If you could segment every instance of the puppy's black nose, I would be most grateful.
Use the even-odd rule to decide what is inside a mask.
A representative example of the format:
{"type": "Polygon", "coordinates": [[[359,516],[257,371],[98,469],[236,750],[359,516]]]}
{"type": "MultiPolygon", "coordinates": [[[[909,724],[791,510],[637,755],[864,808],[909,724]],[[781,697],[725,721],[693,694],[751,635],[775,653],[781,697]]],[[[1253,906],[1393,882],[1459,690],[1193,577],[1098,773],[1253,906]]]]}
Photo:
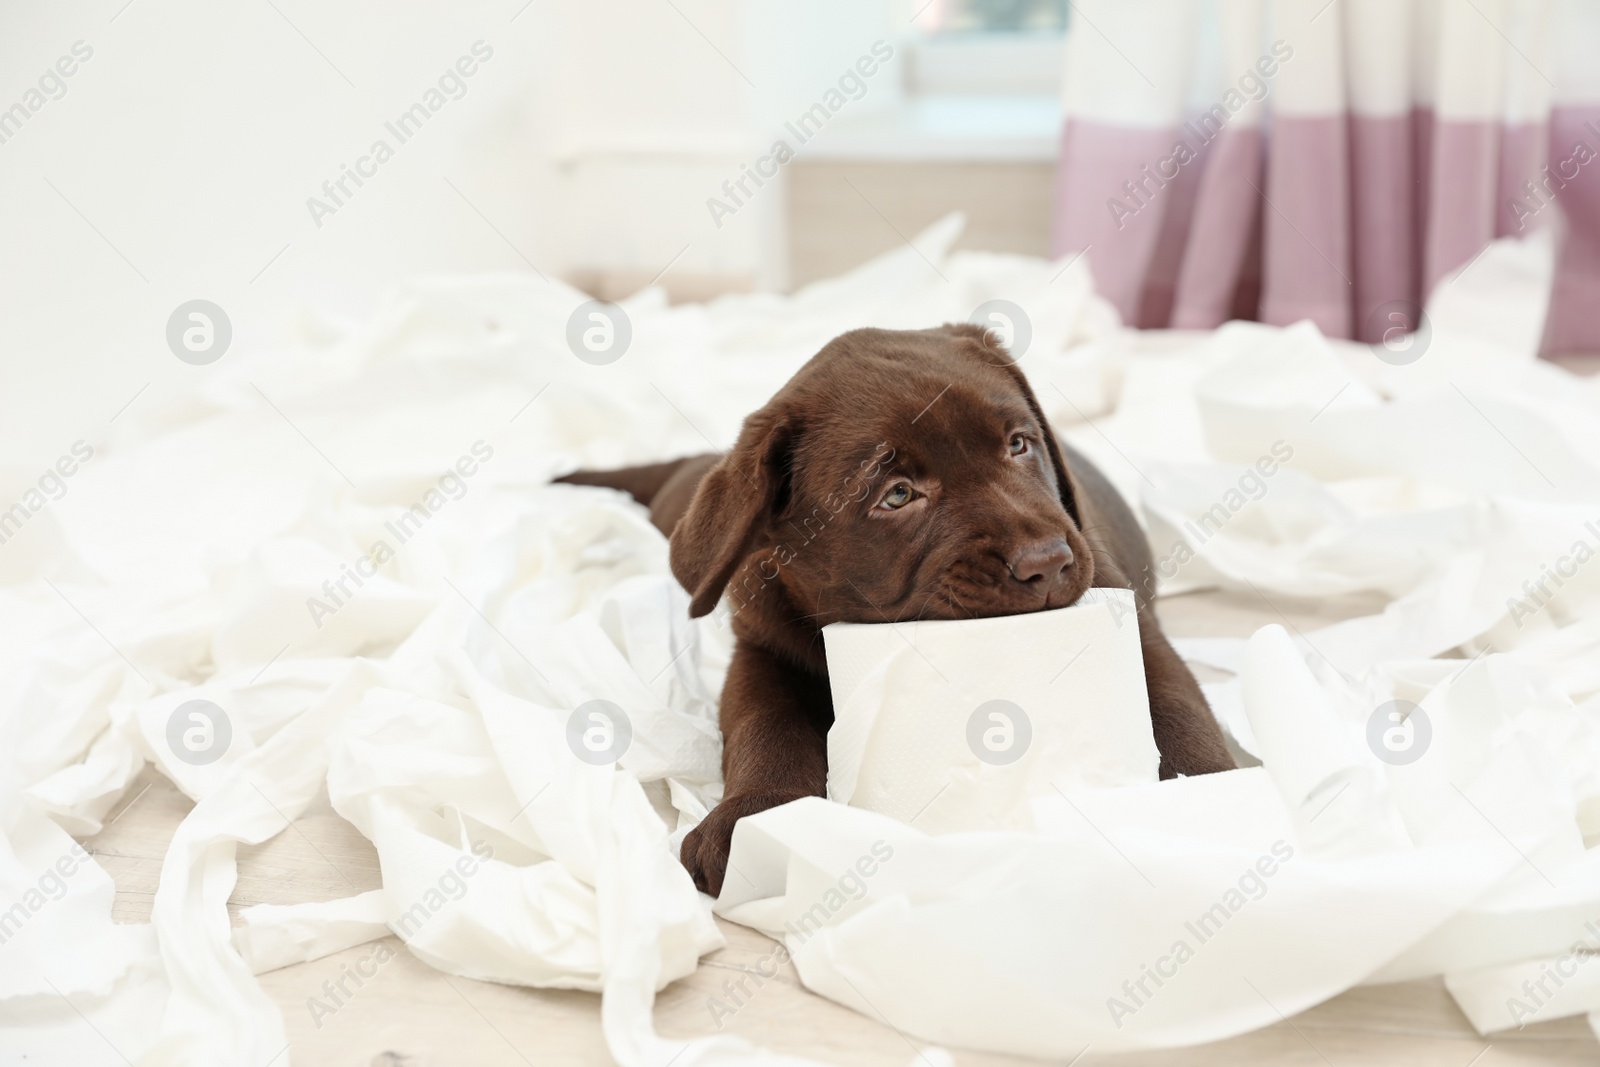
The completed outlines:
{"type": "Polygon", "coordinates": [[[1065,539],[1058,538],[1025,546],[1014,552],[1008,561],[1010,572],[1016,580],[1024,582],[1040,581],[1047,585],[1056,580],[1066,568],[1073,564],[1074,556],[1065,539]]]}

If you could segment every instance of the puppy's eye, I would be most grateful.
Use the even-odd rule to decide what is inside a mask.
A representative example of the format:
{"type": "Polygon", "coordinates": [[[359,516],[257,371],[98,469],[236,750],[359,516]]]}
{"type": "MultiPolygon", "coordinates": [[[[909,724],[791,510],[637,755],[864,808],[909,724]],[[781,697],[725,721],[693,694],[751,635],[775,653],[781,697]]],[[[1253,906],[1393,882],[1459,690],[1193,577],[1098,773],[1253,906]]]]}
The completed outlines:
{"type": "Polygon", "coordinates": [[[1009,453],[1014,456],[1019,456],[1027,453],[1029,449],[1029,444],[1025,435],[1018,433],[1011,436],[1009,443],[1009,453]]]}
{"type": "Polygon", "coordinates": [[[879,505],[889,510],[896,510],[903,507],[912,501],[916,495],[909,485],[899,482],[885,493],[879,505]]]}

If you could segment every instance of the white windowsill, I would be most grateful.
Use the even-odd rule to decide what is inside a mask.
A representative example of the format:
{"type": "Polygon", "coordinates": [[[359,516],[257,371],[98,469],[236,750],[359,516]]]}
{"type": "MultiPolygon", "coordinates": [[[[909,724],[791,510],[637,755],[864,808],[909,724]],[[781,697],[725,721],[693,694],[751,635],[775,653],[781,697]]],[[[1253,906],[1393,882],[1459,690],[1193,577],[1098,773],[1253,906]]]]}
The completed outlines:
{"type": "Polygon", "coordinates": [[[1053,162],[1059,154],[1061,111],[1058,95],[972,95],[916,95],[888,109],[856,116],[842,115],[798,150],[796,161],[973,162],[1053,162]]]}

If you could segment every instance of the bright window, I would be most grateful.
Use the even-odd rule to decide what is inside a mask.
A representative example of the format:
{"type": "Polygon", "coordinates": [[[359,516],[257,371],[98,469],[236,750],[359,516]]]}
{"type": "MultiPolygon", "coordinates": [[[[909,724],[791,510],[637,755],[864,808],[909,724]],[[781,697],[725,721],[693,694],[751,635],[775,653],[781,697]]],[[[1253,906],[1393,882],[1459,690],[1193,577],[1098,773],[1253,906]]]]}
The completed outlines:
{"type": "Polygon", "coordinates": [[[916,20],[927,33],[1009,33],[1060,34],[1066,30],[1068,14],[1068,0],[934,0],[927,12],[916,20]]]}

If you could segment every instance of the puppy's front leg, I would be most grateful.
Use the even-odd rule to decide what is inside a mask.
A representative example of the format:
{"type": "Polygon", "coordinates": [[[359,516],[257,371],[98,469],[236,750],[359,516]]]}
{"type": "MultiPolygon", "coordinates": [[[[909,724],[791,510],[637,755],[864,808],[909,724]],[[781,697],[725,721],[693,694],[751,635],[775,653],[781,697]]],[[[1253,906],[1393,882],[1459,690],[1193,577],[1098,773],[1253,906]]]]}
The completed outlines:
{"type": "Polygon", "coordinates": [[[827,771],[826,735],[834,717],[827,679],[784,662],[771,653],[741,641],[735,647],[721,699],[720,720],[723,737],[724,799],[683,841],[680,858],[699,889],[717,897],[724,881],[733,830],[738,819],[804,796],[825,796],[827,771]]]}
{"type": "Polygon", "coordinates": [[[1164,780],[1181,774],[1190,776],[1234,769],[1235,763],[1228,751],[1222,733],[1194,676],[1167,640],[1154,616],[1154,606],[1146,604],[1137,611],[1154,737],[1161,756],[1159,775],[1164,780]]]}

